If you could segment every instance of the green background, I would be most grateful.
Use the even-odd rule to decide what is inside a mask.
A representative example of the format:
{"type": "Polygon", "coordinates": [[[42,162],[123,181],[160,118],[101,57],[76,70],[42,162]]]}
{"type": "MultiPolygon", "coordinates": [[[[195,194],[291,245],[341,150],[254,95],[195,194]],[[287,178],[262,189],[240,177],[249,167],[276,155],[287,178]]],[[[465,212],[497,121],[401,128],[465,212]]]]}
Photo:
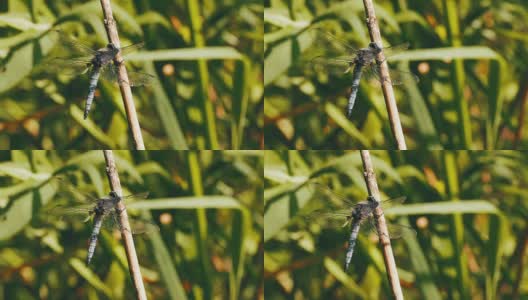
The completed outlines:
{"type": "MultiPolygon", "coordinates": [[[[394,88],[407,148],[413,149],[525,149],[527,144],[526,127],[523,123],[528,95],[526,58],[528,1],[479,1],[463,0],[405,1],[373,1],[384,47],[410,42],[410,50],[388,60],[390,67],[410,71],[419,76],[421,82],[405,84],[394,88]]],[[[266,149],[395,149],[396,145],[390,130],[384,99],[379,82],[362,80],[351,120],[346,119],[345,110],[351,84],[351,74],[329,76],[326,71],[308,73],[304,55],[311,50],[313,45],[308,37],[309,29],[316,27],[325,29],[357,48],[367,47],[370,40],[362,1],[328,1],[322,0],[300,1],[268,0],[264,15],[265,32],[264,37],[265,133],[266,149]]]]}
{"type": "MultiPolygon", "coordinates": [[[[127,57],[128,67],[155,75],[154,81],[148,86],[132,88],[146,149],[258,149],[261,142],[262,120],[262,3],[256,0],[202,1],[188,0],[162,1],[111,1],[122,46],[145,41],[145,48],[127,57]]],[[[88,92],[89,76],[66,77],[63,70],[50,70],[42,66],[52,45],[47,31],[59,28],[97,50],[108,43],[99,1],[31,1],[9,0],[0,2],[0,70],[0,117],[0,149],[127,149],[133,145],[128,133],[128,127],[120,93],[117,84],[100,80],[94,106],[87,120],[83,120],[81,110],[88,92]]]]}
{"type": "MultiPolygon", "coordinates": [[[[526,275],[526,255],[528,203],[526,197],[528,162],[523,152],[501,151],[370,151],[371,157],[382,199],[407,196],[406,204],[383,211],[389,221],[411,226],[417,231],[417,235],[393,240],[392,246],[405,299],[512,299],[517,296],[526,297],[528,290],[526,275]]],[[[360,234],[348,274],[342,270],[350,227],[330,227],[324,222],[306,222],[302,216],[307,215],[314,209],[330,205],[324,199],[313,197],[313,190],[306,185],[307,180],[322,179],[334,192],[345,196],[353,202],[364,201],[367,195],[360,153],[356,151],[265,151],[264,274],[266,299],[392,299],[382,255],[375,235],[367,231],[360,234]]]]}
{"type": "MultiPolygon", "coordinates": [[[[149,218],[162,230],[146,235],[133,235],[148,299],[257,299],[263,292],[260,284],[262,276],[262,183],[263,161],[260,153],[239,151],[151,151],[145,152],[113,151],[124,195],[149,191],[149,197],[142,201],[125,203],[129,216],[149,218]]],[[[92,227],[91,222],[82,223],[82,217],[75,223],[46,214],[47,208],[64,199],[48,181],[51,176],[68,177],[78,190],[98,196],[108,195],[109,190],[102,151],[82,152],[78,151],[44,152],[1,151],[0,156],[0,294],[2,299],[132,299],[134,294],[125,254],[120,238],[104,228],[101,232],[95,254],[89,266],[85,264],[88,242],[92,227]]]]}

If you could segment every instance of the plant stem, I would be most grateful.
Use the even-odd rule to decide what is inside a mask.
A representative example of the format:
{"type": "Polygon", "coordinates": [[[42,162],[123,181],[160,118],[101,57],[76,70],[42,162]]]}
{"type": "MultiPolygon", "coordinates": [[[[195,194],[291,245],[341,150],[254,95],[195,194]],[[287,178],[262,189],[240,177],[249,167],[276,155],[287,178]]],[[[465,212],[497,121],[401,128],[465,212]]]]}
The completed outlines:
{"type": "MultiPolygon", "coordinates": [[[[382,89],[386,105],[392,133],[396,141],[398,151],[399,150],[407,150],[405,139],[399,117],[399,114],[392,85],[390,80],[390,76],[387,62],[382,51],[378,55],[377,60],[381,62],[380,66],[380,74],[383,79],[382,82],[382,89]]],[[[382,40],[372,0],[363,0],[369,32],[370,33],[371,41],[382,47],[382,40]]]]}
{"type": "MultiPolygon", "coordinates": [[[[469,114],[468,103],[464,98],[463,88],[466,80],[465,78],[463,62],[461,59],[455,59],[452,64],[451,69],[451,77],[454,95],[457,108],[458,120],[458,126],[460,138],[458,145],[459,149],[472,149],[472,142],[470,116],[469,114]]],[[[459,18],[458,13],[457,2],[453,0],[443,0],[443,6],[446,17],[447,30],[449,41],[453,47],[461,47],[462,45],[461,35],[462,35],[458,19],[459,18]]]]}
{"type": "MultiPolygon", "coordinates": [[[[470,286],[470,280],[469,278],[467,256],[463,250],[464,246],[464,225],[461,213],[454,213],[451,218],[451,224],[450,228],[451,232],[450,236],[453,246],[453,260],[455,261],[456,273],[456,282],[459,294],[458,299],[471,299],[470,292],[467,287],[470,286]]],[[[451,151],[442,151],[447,186],[447,194],[451,201],[456,202],[460,202],[460,182],[458,176],[457,162],[456,158],[457,152],[451,151]]],[[[488,267],[493,269],[493,265],[488,267]]]]}
{"type": "MultiPolygon", "coordinates": [[[[206,136],[206,142],[205,149],[215,150],[219,149],[216,125],[216,121],[213,103],[209,96],[208,88],[209,86],[209,75],[207,67],[207,62],[203,59],[199,59],[197,62],[198,96],[202,113],[205,134],[206,136]]],[[[191,23],[191,31],[192,37],[195,47],[200,48],[205,47],[205,40],[202,31],[202,16],[200,15],[199,6],[200,2],[195,0],[188,0],[187,3],[189,15],[191,23]]],[[[199,146],[198,148],[204,148],[199,146]]]]}
{"type": "MultiPolygon", "coordinates": [[[[378,205],[374,212],[375,219],[377,220],[376,225],[379,233],[379,237],[382,248],[388,279],[395,299],[403,299],[403,296],[396,265],[385,220],[383,212],[380,206],[378,205]]],[[[368,150],[361,150],[360,152],[363,164],[364,176],[366,182],[369,195],[374,197],[379,202],[380,196],[375,174],[368,150]]]]}
{"type": "MultiPolygon", "coordinates": [[[[147,299],[145,290],[141,274],[138,260],[131,231],[129,230],[121,230],[121,234],[124,244],[129,268],[136,294],[136,299],[147,299]]],[[[106,170],[111,189],[120,196],[122,196],[122,191],[118,174],[113,155],[112,150],[103,150],[106,164],[106,170]]],[[[118,213],[118,220],[121,229],[130,229],[127,212],[123,201],[119,201],[116,205],[116,210],[118,213]]]]}
{"type": "MultiPolygon", "coordinates": [[[[207,251],[207,242],[209,239],[207,217],[206,212],[204,208],[196,208],[196,232],[194,236],[196,243],[196,247],[198,254],[201,270],[201,280],[200,284],[203,292],[203,299],[212,299],[212,287],[213,279],[209,262],[211,257],[207,251]]],[[[200,164],[199,155],[200,152],[192,151],[186,151],[189,171],[189,181],[194,196],[198,197],[203,196],[204,192],[202,183],[203,181],[200,164]]]]}
{"type": "MultiPolygon", "coordinates": [[[[129,82],[129,80],[125,65],[124,65],[122,56],[119,52],[116,56],[114,61],[118,68],[118,76],[120,89],[127,117],[128,124],[134,140],[136,150],[145,150],[145,148],[137,115],[129,82]]],[[[101,4],[104,17],[104,22],[108,37],[111,43],[117,47],[120,48],[120,43],[116,25],[113,15],[110,0],[101,0],[101,4]]]]}

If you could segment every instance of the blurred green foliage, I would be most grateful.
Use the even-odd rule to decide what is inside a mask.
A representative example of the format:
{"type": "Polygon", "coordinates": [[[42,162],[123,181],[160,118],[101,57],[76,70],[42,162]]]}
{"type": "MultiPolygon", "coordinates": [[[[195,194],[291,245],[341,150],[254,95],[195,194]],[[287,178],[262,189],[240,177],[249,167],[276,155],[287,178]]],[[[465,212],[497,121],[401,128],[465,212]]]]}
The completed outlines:
{"type": "MultiPolygon", "coordinates": [[[[144,49],[126,58],[138,69],[157,76],[149,86],[132,88],[146,149],[260,149],[261,140],[263,91],[262,80],[262,3],[256,0],[200,1],[183,0],[163,1],[111,1],[122,46],[141,41],[145,42],[144,49]]],[[[108,44],[99,1],[32,1],[10,0],[0,6],[0,107],[0,149],[46,148],[71,149],[129,148],[132,144],[120,93],[116,84],[100,80],[94,106],[87,121],[79,114],[88,92],[88,76],[64,77],[62,70],[51,71],[41,67],[53,44],[48,31],[59,28],[96,49],[108,44]]]]}
{"type": "MultiPolygon", "coordinates": [[[[113,151],[124,195],[146,191],[151,192],[147,200],[126,203],[128,214],[150,219],[160,226],[161,232],[135,236],[134,240],[147,292],[149,299],[262,299],[262,188],[263,161],[261,153],[248,151],[113,151]]],[[[91,223],[65,221],[46,214],[47,208],[63,200],[55,185],[48,181],[53,175],[68,178],[78,190],[100,196],[108,194],[109,188],[102,151],[83,152],[77,151],[1,151],[0,156],[0,291],[3,299],[130,299],[135,297],[120,236],[103,229],[91,265],[84,264],[91,230],[91,223]]]]}
{"type": "MultiPolygon", "coordinates": [[[[420,77],[420,82],[394,87],[400,116],[408,148],[448,149],[525,149],[528,144],[524,117],[528,92],[526,55],[528,5],[526,1],[517,0],[503,1],[442,0],[434,1],[384,1],[374,1],[384,46],[409,42],[411,46],[404,54],[388,59],[391,67],[411,71],[420,77]]],[[[312,48],[312,41],[308,37],[309,29],[316,27],[323,28],[358,48],[365,47],[370,42],[362,1],[328,1],[324,0],[294,1],[275,0],[267,2],[264,15],[265,67],[265,136],[267,149],[380,149],[395,148],[395,142],[390,129],[383,96],[379,83],[362,81],[351,121],[343,117],[351,83],[351,75],[331,76],[324,72],[309,73],[301,68],[307,66],[302,57],[312,48]]]]}
{"type": "MultiPolygon", "coordinates": [[[[528,205],[526,198],[528,160],[522,152],[502,151],[370,151],[382,199],[407,196],[406,204],[385,210],[384,215],[391,221],[414,227],[418,236],[393,240],[392,245],[405,299],[522,299],[528,297],[528,286],[526,278],[526,256],[528,205]]],[[[323,222],[307,222],[301,217],[314,209],[330,205],[322,199],[313,197],[313,189],[308,188],[307,181],[316,179],[326,183],[337,193],[354,201],[363,201],[367,195],[360,155],[358,151],[266,151],[264,159],[265,170],[264,211],[264,274],[266,299],[392,299],[380,248],[375,236],[367,231],[360,235],[348,274],[343,271],[343,263],[350,228],[329,227],[323,222]]]]}

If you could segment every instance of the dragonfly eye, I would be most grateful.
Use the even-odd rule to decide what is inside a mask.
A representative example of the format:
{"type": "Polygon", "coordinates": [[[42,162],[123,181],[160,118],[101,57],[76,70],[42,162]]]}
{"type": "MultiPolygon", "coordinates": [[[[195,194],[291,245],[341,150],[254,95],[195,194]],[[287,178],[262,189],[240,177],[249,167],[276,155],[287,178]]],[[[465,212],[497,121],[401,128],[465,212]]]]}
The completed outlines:
{"type": "Polygon", "coordinates": [[[378,53],[381,52],[381,49],[376,43],[372,42],[369,44],[369,48],[374,50],[378,53]]]}
{"type": "Polygon", "coordinates": [[[117,193],[118,192],[112,191],[111,190],[110,195],[112,198],[118,198],[119,197],[117,193]]]}

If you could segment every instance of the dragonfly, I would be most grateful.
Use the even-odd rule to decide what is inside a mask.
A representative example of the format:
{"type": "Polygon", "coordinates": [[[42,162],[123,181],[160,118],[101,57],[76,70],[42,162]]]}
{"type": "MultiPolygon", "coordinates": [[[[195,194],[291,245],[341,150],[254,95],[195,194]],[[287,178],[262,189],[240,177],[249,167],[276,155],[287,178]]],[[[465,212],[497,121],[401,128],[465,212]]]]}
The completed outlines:
{"type": "Polygon", "coordinates": [[[81,192],[63,179],[57,179],[52,182],[59,185],[59,194],[73,199],[78,205],[71,206],[66,204],[53,206],[46,211],[49,215],[58,217],[62,219],[68,218],[69,220],[86,222],[93,219],[93,228],[89,240],[88,252],[86,260],[86,264],[90,264],[95,252],[98,238],[101,228],[112,230],[116,229],[122,231],[126,230],[133,234],[149,234],[159,230],[158,226],[150,221],[129,216],[129,220],[130,228],[122,228],[118,219],[121,212],[117,210],[116,206],[119,201],[123,201],[135,199],[139,200],[147,198],[149,193],[147,192],[124,196],[119,196],[117,192],[112,191],[106,196],[99,198],[87,193],[81,192]]]}
{"type": "Polygon", "coordinates": [[[343,74],[352,73],[352,80],[351,89],[346,110],[347,117],[351,119],[352,113],[356,100],[359,89],[359,84],[362,76],[367,79],[374,78],[380,82],[388,81],[393,85],[400,85],[406,82],[419,82],[419,77],[412,73],[398,70],[390,70],[390,80],[381,76],[376,58],[379,53],[383,52],[386,58],[392,56],[408,49],[409,45],[408,43],[382,48],[376,43],[372,42],[365,48],[357,49],[346,42],[331,34],[319,28],[315,28],[310,30],[313,36],[314,43],[312,47],[317,54],[310,60],[310,64],[314,67],[324,72],[336,74],[341,77],[343,74]]]}
{"type": "MultiPolygon", "coordinates": [[[[112,63],[118,53],[124,55],[145,46],[143,42],[134,44],[120,48],[109,42],[104,48],[96,50],[85,44],[70,37],[60,30],[53,31],[58,34],[61,46],[66,49],[69,53],[68,57],[54,57],[48,60],[46,65],[61,72],[67,72],[72,75],[89,74],[90,80],[84,111],[84,119],[86,119],[90,111],[94,98],[97,85],[100,77],[113,82],[124,83],[118,80],[118,65],[112,63]]],[[[146,85],[152,82],[154,76],[146,73],[131,71],[127,71],[128,77],[127,83],[131,86],[139,86],[146,85]]]]}
{"type": "MultiPolygon", "coordinates": [[[[340,225],[344,227],[350,224],[351,230],[348,241],[348,245],[345,257],[344,269],[347,271],[352,260],[355,245],[362,225],[379,236],[383,234],[377,230],[374,212],[379,206],[386,208],[403,203],[407,196],[403,196],[382,201],[379,201],[372,196],[368,196],[366,200],[355,203],[343,196],[336,193],[326,186],[319,183],[311,183],[310,186],[316,189],[315,197],[322,196],[343,203],[345,207],[335,210],[328,208],[314,211],[304,216],[309,221],[326,222],[332,225],[340,225]]],[[[387,222],[387,226],[389,230],[389,238],[394,239],[400,238],[403,236],[409,236],[416,235],[416,231],[412,228],[407,226],[387,222]]]]}

